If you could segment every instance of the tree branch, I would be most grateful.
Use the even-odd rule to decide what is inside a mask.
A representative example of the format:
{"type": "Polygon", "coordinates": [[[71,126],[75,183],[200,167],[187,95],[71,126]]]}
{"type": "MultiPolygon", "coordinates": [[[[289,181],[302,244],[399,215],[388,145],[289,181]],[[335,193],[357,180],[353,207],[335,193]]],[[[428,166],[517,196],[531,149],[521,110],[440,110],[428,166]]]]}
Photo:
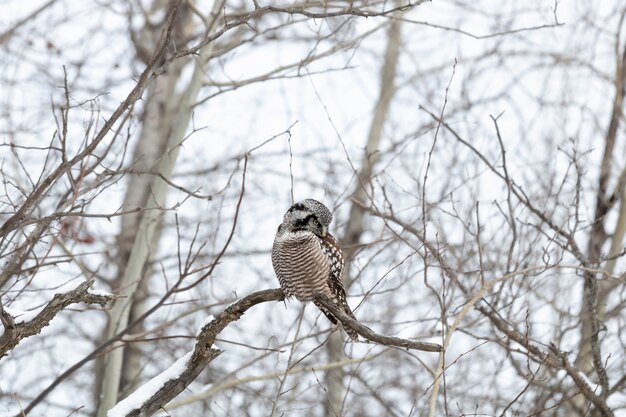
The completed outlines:
{"type": "Polygon", "coordinates": [[[332,313],[344,326],[353,330],[366,339],[376,343],[388,346],[395,346],[410,349],[432,352],[441,352],[443,349],[441,345],[437,344],[406,339],[381,335],[376,333],[366,326],[353,319],[346,314],[334,303],[328,297],[321,295],[317,295],[316,300],[332,313]]]}
{"type": "Polygon", "coordinates": [[[158,46],[149,62],[131,91],[126,98],[116,109],[106,121],[94,139],[71,159],[62,163],[49,175],[34,188],[21,205],[0,227],[0,238],[4,238],[8,233],[18,227],[21,222],[26,219],[29,214],[34,208],[46,195],[46,191],[69,169],[77,163],[93,153],[100,143],[113,128],[118,119],[141,97],[146,87],[153,78],[153,69],[165,54],[170,40],[174,21],[178,8],[182,0],[176,0],[172,5],[168,18],[162,42],[158,46]]]}
{"type": "Polygon", "coordinates": [[[71,304],[75,304],[81,302],[89,304],[99,304],[103,306],[113,299],[114,295],[104,295],[89,293],[88,290],[94,282],[92,278],[91,280],[84,282],[74,289],[65,293],[55,294],[51,301],[31,320],[23,323],[17,322],[13,316],[0,305],[0,318],[4,327],[4,332],[0,337],[0,359],[3,357],[24,339],[39,333],[44,327],[48,326],[52,319],[61,311],[71,304]]]}
{"type": "MultiPolygon", "coordinates": [[[[613,413],[602,396],[596,395],[584,380],[583,376],[585,373],[571,365],[567,358],[566,353],[561,351],[555,346],[550,345],[550,351],[547,352],[531,342],[526,334],[521,333],[508,323],[495,311],[491,307],[477,303],[473,305],[477,310],[491,321],[493,325],[510,339],[526,349],[526,355],[539,363],[543,363],[554,369],[564,369],[572,379],[583,395],[601,411],[604,417],[614,417],[613,413]]],[[[456,272],[446,264],[442,256],[431,243],[423,239],[423,235],[411,225],[404,222],[392,215],[383,213],[374,208],[359,202],[354,202],[362,205],[367,212],[384,220],[395,223],[419,239],[427,250],[433,255],[446,275],[451,279],[468,298],[471,293],[458,277],[456,272]]],[[[482,294],[473,296],[482,298],[482,294]]],[[[519,271],[515,271],[511,274],[521,273],[519,271]]],[[[476,302],[470,298],[470,303],[476,302]]]]}
{"type": "MultiPolygon", "coordinates": [[[[196,338],[195,346],[182,371],[162,384],[154,384],[155,391],[150,392],[143,387],[150,386],[149,382],[119,403],[108,412],[108,416],[149,416],[157,411],[183,391],[200,373],[210,362],[222,353],[219,349],[211,348],[218,334],[231,323],[237,321],[250,307],[264,302],[275,301],[280,301],[284,299],[284,295],[281,289],[269,289],[253,293],[233,303],[208,323],[201,328],[196,338]]],[[[153,381],[170,371],[169,369],[162,374],[156,377],[153,381]]]]}
{"type": "MultiPolygon", "coordinates": [[[[252,306],[265,302],[284,300],[284,295],[281,289],[269,289],[253,293],[233,303],[208,323],[201,328],[196,338],[194,350],[188,354],[189,358],[180,372],[176,372],[179,362],[149,382],[122,401],[109,411],[108,416],[113,417],[124,416],[128,417],[149,416],[162,408],[191,384],[204,368],[223,352],[212,347],[218,334],[230,324],[238,320],[252,306]]],[[[328,309],[346,326],[354,330],[362,336],[367,339],[383,345],[403,347],[403,348],[434,352],[442,351],[441,345],[380,335],[346,315],[329,298],[322,296],[317,296],[318,301],[328,309]]]]}
{"type": "Polygon", "coordinates": [[[583,374],[570,363],[565,352],[560,351],[555,345],[551,344],[550,347],[550,353],[556,356],[560,359],[562,367],[572,379],[576,385],[587,399],[591,401],[601,412],[604,417],[614,417],[614,413],[608,406],[605,400],[609,393],[601,392],[600,395],[596,395],[596,390],[591,388],[584,377],[583,374]]]}

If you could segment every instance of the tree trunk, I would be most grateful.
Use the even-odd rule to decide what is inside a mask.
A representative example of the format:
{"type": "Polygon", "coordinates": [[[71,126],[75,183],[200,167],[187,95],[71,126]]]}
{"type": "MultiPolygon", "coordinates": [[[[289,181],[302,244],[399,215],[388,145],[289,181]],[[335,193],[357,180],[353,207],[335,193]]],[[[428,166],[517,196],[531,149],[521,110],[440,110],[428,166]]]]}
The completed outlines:
{"type": "MultiPolygon", "coordinates": [[[[607,215],[615,199],[620,199],[624,194],[624,173],[615,190],[612,194],[608,188],[613,162],[615,145],[621,116],[623,112],[623,104],[626,91],[626,45],[621,55],[617,59],[615,79],[615,93],[610,120],[605,139],[605,147],[600,167],[595,212],[587,249],[587,258],[591,267],[597,267],[601,260],[602,249],[608,238],[606,231],[606,221],[607,215]]],[[[581,344],[575,366],[583,373],[589,375],[595,371],[604,399],[608,394],[608,381],[604,367],[604,360],[601,353],[601,343],[599,335],[605,319],[606,305],[611,288],[616,284],[610,280],[599,280],[596,273],[588,271],[584,273],[584,286],[581,315],[581,344]]],[[[617,255],[623,238],[624,204],[622,199],[620,211],[610,251],[609,257],[617,255]]],[[[587,413],[583,397],[579,395],[575,401],[575,407],[583,414],[587,413]]],[[[611,274],[615,261],[609,261],[604,268],[607,273],[611,274]]]]}
{"type": "MultiPolygon", "coordinates": [[[[118,332],[126,328],[130,320],[133,303],[137,305],[135,312],[140,315],[143,299],[135,300],[135,295],[140,294],[140,282],[145,281],[144,275],[150,253],[155,249],[158,241],[160,210],[165,204],[169,185],[164,179],[170,180],[179,151],[187,130],[198,94],[203,84],[205,65],[212,53],[212,43],[203,48],[194,65],[194,71],[186,88],[179,100],[168,101],[168,95],[160,99],[166,101],[166,111],[170,109],[163,122],[169,124],[159,128],[166,128],[167,138],[165,146],[159,154],[155,171],[159,175],[145,180],[143,197],[146,209],[134,229],[136,231],[121,280],[118,287],[121,297],[114,304],[111,310],[106,337],[110,338],[118,332]]],[[[122,370],[124,363],[124,350],[119,346],[115,346],[105,359],[105,366],[100,393],[100,400],[97,417],[105,417],[108,410],[117,403],[119,394],[122,387],[122,370]]],[[[134,381],[141,353],[136,351],[127,360],[130,368],[125,374],[125,381],[134,381]]],[[[212,16],[220,16],[217,12],[221,7],[222,1],[215,1],[212,16]]],[[[189,20],[180,22],[181,34],[185,33],[189,20]]],[[[175,86],[178,79],[172,75],[171,87],[175,86]]],[[[150,129],[146,132],[148,138],[155,132],[150,129]]],[[[186,19],[190,19],[190,14],[185,12],[186,19]]],[[[161,109],[157,98],[156,108],[161,109]]],[[[147,138],[146,146],[151,146],[147,138]]]]}

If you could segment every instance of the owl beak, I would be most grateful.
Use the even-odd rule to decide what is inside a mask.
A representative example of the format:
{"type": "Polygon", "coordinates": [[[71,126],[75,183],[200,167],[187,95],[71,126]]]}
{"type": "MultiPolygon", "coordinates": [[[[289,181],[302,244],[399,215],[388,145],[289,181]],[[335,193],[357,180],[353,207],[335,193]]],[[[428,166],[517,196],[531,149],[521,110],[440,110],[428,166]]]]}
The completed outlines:
{"type": "Polygon", "coordinates": [[[321,232],[321,236],[324,237],[326,236],[327,232],[327,231],[326,227],[322,226],[321,232]]]}

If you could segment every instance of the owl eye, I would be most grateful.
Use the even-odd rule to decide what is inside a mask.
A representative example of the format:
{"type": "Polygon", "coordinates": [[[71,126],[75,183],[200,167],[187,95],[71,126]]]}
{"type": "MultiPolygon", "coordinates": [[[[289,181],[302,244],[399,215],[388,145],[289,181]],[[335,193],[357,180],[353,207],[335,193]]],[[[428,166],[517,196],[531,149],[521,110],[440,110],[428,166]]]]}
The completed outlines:
{"type": "Polygon", "coordinates": [[[321,223],[316,218],[312,217],[311,217],[309,221],[309,224],[313,227],[317,228],[321,228],[321,223]]]}

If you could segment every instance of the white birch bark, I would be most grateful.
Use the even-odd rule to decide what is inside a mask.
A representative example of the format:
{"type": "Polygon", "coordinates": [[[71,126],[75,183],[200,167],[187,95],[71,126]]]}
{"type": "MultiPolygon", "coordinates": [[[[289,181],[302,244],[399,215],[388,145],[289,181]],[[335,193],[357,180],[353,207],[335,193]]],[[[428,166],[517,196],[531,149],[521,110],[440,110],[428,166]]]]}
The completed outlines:
{"type": "MultiPolygon", "coordinates": [[[[166,205],[168,185],[161,177],[170,179],[173,172],[179,151],[191,119],[192,112],[200,90],[204,82],[204,72],[206,63],[213,52],[213,44],[209,44],[201,50],[200,55],[195,61],[193,74],[181,98],[164,153],[159,162],[156,171],[160,176],[155,177],[145,210],[139,224],[138,229],[120,285],[120,297],[112,307],[106,337],[109,338],[128,326],[133,296],[137,289],[145,266],[148,259],[151,245],[155,239],[159,217],[161,213],[160,209],[166,205]]],[[[107,411],[117,403],[119,395],[123,361],[123,349],[117,344],[106,358],[97,417],[106,417],[107,411]]],[[[221,7],[222,1],[218,0],[214,4],[212,16],[219,16],[217,12],[221,7]]]]}

